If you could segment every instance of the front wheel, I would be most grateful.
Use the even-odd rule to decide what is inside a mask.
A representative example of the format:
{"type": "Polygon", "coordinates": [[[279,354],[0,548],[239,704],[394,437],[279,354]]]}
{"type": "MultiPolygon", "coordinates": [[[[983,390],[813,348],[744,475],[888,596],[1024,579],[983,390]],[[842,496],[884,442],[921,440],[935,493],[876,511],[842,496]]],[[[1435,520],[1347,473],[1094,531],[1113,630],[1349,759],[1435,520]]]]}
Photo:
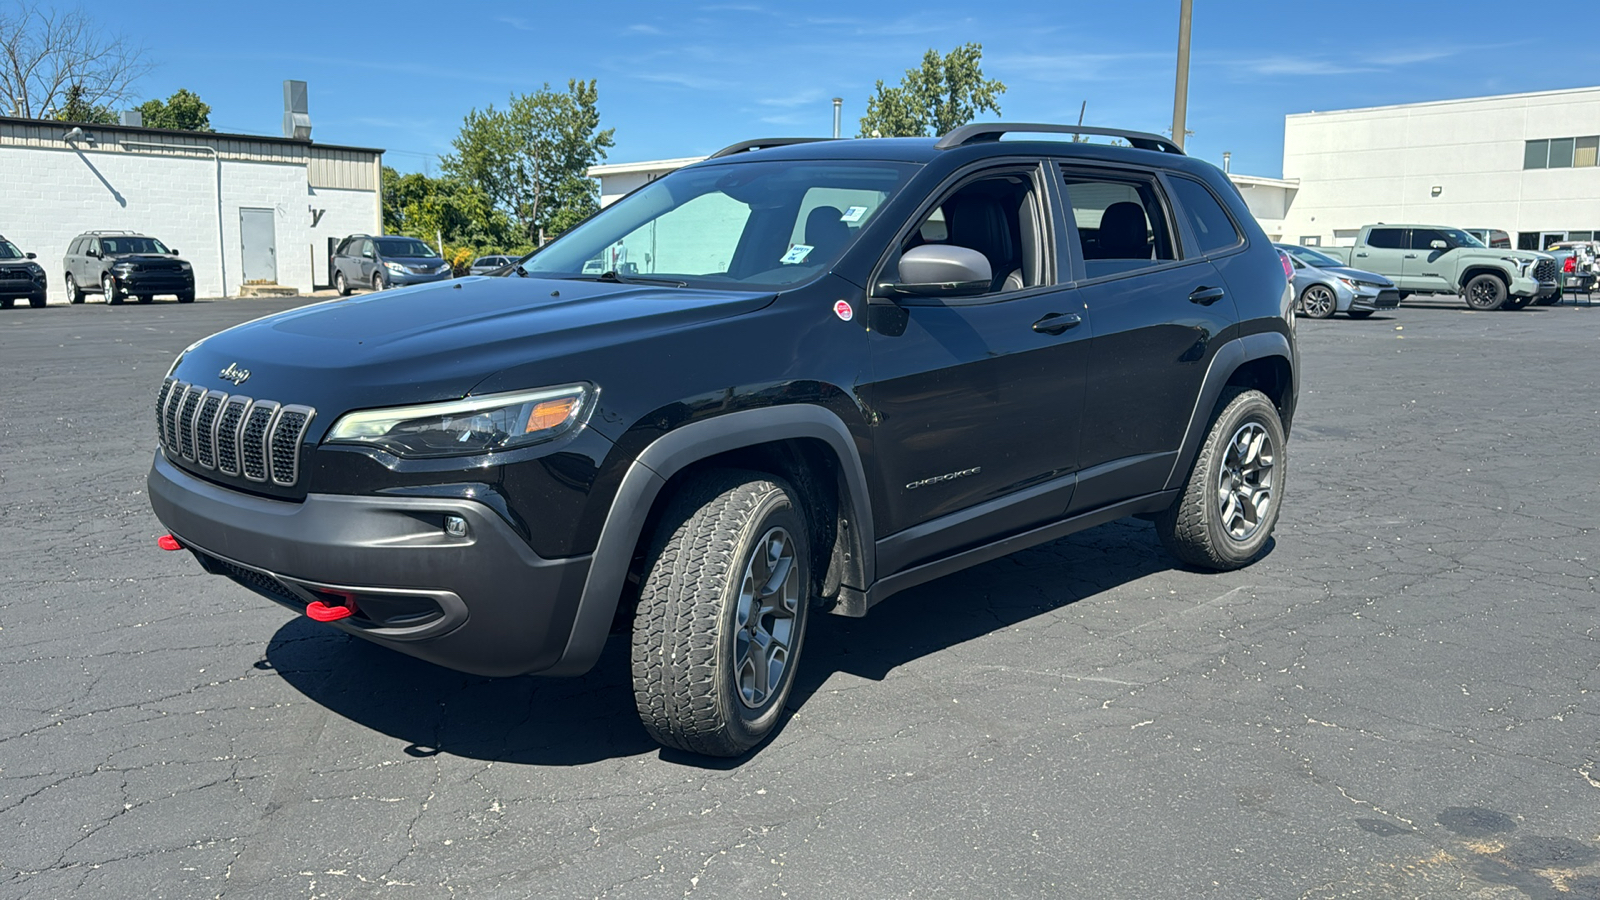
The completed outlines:
{"type": "Polygon", "coordinates": [[[670,502],[650,548],[632,635],[632,673],[636,704],[646,730],[661,744],[711,756],[737,756],[762,742],[778,723],[791,690],[805,628],[811,588],[810,552],[806,519],[792,489],[783,481],[753,471],[710,472],[687,483],[670,502]]]}
{"type": "Polygon", "coordinates": [[[108,274],[103,277],[102,286],[102,292],[107,303],[114,305],[121,304],[123,299],[118,290],[113,276],[108,274]]]}
{"type": "Polygon", "coordinates": [[[349,296],[351,290],[347,281],[342,271],[335,272],[334,284],[335,290],[340,297],[349,296]]]}
{"type": "Polygon", "coordinates": [[[1498,309],[1505,303],[1507,295],[1507,284],[1497,276],[1485,273],[1474,277],[1467,284],[1463,292],[1463,297],[1469,308],[1480,311],[1489,311],[1498,309]]]}
{"type": "Polygon", "coordinates": [[[1335,312],[1338,305],[1333,291],[1325,285],[1319,284],[1313,284],[1304,291],[1301,296],[1301,311],[1310,318],[1321,319],[1330,318],[1335,312]]]}
{"type": "Polygon", "coordinates": [[[1228,400],[1210,427],[1181,494],[1169,508],[1156,516],[1157,533],[1166,549],[1181,561],[1202,568],[1221,571],[1240,568],[1254,560],[1265,547],[1278,518],[1286,473],[1285,437],[1277,408],[1262,392],[1244,389],[1228,400]]]}
{"type": "Polygon", "coordinates": [[[374,273],[372,277],[371,287],[374,292],[384,291],[385,287],[385,283],[381,273],[374,273]]]}
{"type": "Polygon", "coordinates": [[[195,299],[195,294],[193,291],[189,291],[176,295],[177,302],[181,304],[193,303],[195,299]]]}

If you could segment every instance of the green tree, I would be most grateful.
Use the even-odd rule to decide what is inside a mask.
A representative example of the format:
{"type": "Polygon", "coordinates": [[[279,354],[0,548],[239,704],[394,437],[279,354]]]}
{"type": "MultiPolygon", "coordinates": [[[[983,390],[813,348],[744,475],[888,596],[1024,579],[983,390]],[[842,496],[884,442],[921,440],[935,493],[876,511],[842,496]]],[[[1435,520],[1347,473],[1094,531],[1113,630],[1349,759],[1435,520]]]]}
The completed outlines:
{"type": "Polygon", "coordinates": [[[978,112],[987,110],[1000,115],[998,96],[1006,91],[1006,86],[998,80],[984,78],[981,66],[982,45],[968,42],[942,57],[932,48],[925,52],[920,68],[908,69],[898,86],[886,88],[881,80],[877,81],[874,95],[868,99],[867,113],[860,120],[860,137],[937,136],[971,122],[978,112]]]}
{"type": "Polygon", "coordinates": [[[441,233],[447,243],[486,249],[497,249],[518,243],[516,230],[504,212],[498,210],[482,190],[455,177],[431,178],[420,173],[399,174],[395,169],[385,166],[382,187],[384,226],[385,233],[408,234],[433,242],[441,233]]]}
{"type": "Polygon", "coordinates": [[[137,107],[142,116],[144,127],[201,132],[212,132],[209,122],[210,106],[202,101],[200,97],[186,89],[181,88],[164,101],[154,98],[137,107]]]}
{"type": "Polygon", "coordinates": [[[482,191],[492,204],[512,219],[527,241],[536,243],[560,233],[598,208],[598,186],[584,173],[605,157],[607,148],[614,146],[614,129],[599,130],[597,82],[572,79],[565,93],[553,92],[547,83],[537,92],[511,95],[506,109],[470,110],[453,145],[455,152],[443,160],[446,174],[482,191]]]}
{"type": "Polygon", "coordinates": [[[74,84],[67,87],[63,94],[63,104],[54,117],[61,121],[88,124],[113,124],[117,122],[117,115],[107,106],[93,103],[86,99],[86,93],[81,85],[74,84]]]}

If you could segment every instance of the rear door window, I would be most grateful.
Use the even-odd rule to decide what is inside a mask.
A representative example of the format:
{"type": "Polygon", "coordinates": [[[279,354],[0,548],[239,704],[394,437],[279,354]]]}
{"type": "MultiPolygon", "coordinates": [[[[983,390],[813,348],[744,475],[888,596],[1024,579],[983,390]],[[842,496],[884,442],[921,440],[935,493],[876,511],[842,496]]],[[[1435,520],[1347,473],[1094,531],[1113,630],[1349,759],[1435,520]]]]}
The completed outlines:
{"type": "Polygon", "coordinates": [[[1387,249],[1405,249],[1405,230],[1398,228],[1374,228],[1369,231],[1367,243],[1371,247],[1387,249]]]}
{"type": "Polygon", "coordinates": [[[1062,172],[1068,205],[1078,236],[1080,255],[1084,262],[1086,278],[1097,278],[1146,268],[1177,259],[1176,245],[1162,198],[1152,178],[1138,175],[1105,174],[1069,170],[1062,172]]]}

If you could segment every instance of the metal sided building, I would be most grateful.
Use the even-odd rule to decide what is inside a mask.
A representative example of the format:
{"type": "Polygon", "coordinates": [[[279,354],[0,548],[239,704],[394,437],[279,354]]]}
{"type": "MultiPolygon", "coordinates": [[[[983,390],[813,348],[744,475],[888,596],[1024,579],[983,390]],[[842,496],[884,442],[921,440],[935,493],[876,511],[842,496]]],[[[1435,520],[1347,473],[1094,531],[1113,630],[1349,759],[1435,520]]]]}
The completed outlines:
{"type": "Polygon", "coordinates": [[[1413,222],[1505,230],[1520,249],[1542,249],[1557,241],[1600,239],[1600,87],[1584,88],[1290,115],[1286,117],[1283,176],[1299,184],[1282,222],[1283,239],[1291,243],[1333,245],[1352,244],[1361,226],[1378,222],[1413,222]]]}
{"type": "Polygon", "coordinates": [[[163,130],[123,125],[75,125],[58,121],[0,117],[0,233],[24,251],[36,253],[49,274],[51,303],[64,302],[62,259],[73,237],[90,230],[129,230],[156,237],[193,264],[199,297],[236,296],[244,284],[277,284],[307,292],[328,282],[329,241],[356,232],[381,233],[380,149],[315,144],[308,139],[163,130]]]}

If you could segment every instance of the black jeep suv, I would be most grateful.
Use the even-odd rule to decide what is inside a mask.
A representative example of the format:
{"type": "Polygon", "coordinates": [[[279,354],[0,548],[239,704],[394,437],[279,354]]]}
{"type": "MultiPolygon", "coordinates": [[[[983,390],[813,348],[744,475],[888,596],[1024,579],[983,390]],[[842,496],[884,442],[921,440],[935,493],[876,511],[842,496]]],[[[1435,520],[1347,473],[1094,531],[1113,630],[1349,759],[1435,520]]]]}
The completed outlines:
{"type": "Polygon", "coordinates": [[[174,295],[179,303],[193,302],[195,295],[194,273],[190,263],[178,258],[178,251],[169,249],[158,239],[128,231],[91,231],[78,236],[70,244],[63,261],[65,290],[71,303],[83,303],[85,293],[100,292],[108,304],[120,304],[126,296],[136,297],[140,303],[151,303],[156,295],[174,295]]]}
{"type": "Polygon", "coordinates": [[[499,276],[462,279],[285,312],[208,337],[180,354],[154,400],[160,442],[148,483],[167,549],[188,548],[203,566],[329,626],[448,667],[483,675],[580,674],[593,666],[612,627],[630,631],[636,704],[648,730],[660,742],[704,754],[737,755],[766,737],[783,711],[813,609],[859,617],[895,591],[1123,516],[1144,516],[1177,559],[1210,570],[1244,566],[1264,551],[1283,500],[1286,440],[1298,390],[1292,295],[1279,257],[1223,174],[1155,135],[1107,131],[1127,146],[1042,139],[998,141],[1005,132],[1081,133],[1063,125],[972,125],[936,139],[747,142],[642,187],[499,276]]]}
{"type": "Polygon", "coordinates": [[[35,262],[36,254],[30,252],[24,253],[0,234],[0,308],[10,309],[17,299],[27,299],[30,306],[35,308],[44,307],[47,301],[47,275],[43,267],[35,262]]]}

